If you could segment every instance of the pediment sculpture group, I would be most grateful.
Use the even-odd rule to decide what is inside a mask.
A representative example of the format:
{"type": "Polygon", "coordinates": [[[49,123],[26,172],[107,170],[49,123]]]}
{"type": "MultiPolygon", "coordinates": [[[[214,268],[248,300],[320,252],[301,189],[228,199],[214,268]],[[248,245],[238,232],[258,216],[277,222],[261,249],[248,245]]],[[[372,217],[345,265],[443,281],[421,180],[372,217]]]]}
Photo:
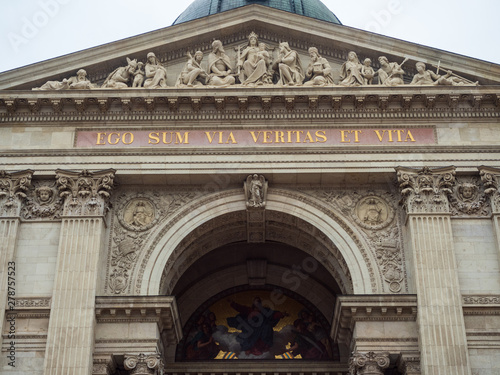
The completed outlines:
{"type": "MultiPolygon", "coordinates": [[[[265,85],[290,86],[335,86],[333,71],[328,61],[320,55],[316,46],[308,49],[310,62],[304,71],[298,52],[291,49],[288,42],[280,42],[278,56],[274,60],[266,44],[258,41],[258,36],[252,32],[248,37],[248,43],[238,48],[236,67],[234,67],[230,58],[225,52],[222,42],[218,40],[212,41],[212,50],[209,54],[207,68],[201,65],[204,55],[202,51],[197,51],[194,55],[188,54],[188,60],[177,79],[176,87],[226,87],[238,84],[249,87],[265,85]]],[[[149,52],[145,63],[127,58],[127,66],[119,67],[109,74],[101,87],[91,83],[84,69],[80,69],[76,76],[62,81],[49,81],[35,90],[96,89],[155,88],[167,88],[167,70],[153,52],[149,52]]],[[[350,51],[341,68],[339,86],[356,86],[373,85],[376,77],[379,85],[394,86],[404,85],[403,77],[405,73],[403,66],[409,59],[405,59],[402,63],[390,62],[384,55],[378,58],[380,67],[377,71],[371,66],[372,60],[366,57],[361,64],[356,52],[350,51]]],[[[412,80],[411,85],[477,85],[477,82],[472,82],[449,71],[439,74],[440,68],[437,64],[437,71],[427,70],[424,62],[416,62],[417,71],[412,80]]]]}

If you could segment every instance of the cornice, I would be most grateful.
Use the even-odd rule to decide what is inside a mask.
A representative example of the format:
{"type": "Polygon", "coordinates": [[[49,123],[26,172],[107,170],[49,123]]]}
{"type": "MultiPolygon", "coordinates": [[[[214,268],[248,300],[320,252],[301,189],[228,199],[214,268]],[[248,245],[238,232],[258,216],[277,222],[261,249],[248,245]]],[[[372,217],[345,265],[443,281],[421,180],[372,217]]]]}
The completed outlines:
{"type": "Polygon", "coordinates": [[[440,87],[407,87],[328,87],[300,87],[292,89],[277,87],[246,89],[239,87],[222,88],[215,90],[206,88],[185,90],[172,88],[155,90],[137,89],[111,90],[104,89],[64,91],[0,91],[0,123],[33,122],[47,123],[62,122],[68,123],[105,122],[156,121],[195,121],[246,120],[322,120],[379,119],[486,118],[500,118],[500,88],[495,86],[467,87],[450,87],[448,91],[440,87]]]}

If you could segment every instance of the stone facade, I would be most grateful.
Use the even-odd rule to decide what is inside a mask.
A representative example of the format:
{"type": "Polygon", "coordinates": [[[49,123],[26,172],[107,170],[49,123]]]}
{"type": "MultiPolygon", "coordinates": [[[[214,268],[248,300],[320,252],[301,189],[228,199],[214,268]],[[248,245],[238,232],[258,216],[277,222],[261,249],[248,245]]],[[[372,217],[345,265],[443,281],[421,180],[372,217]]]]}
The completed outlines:
{"type": "Polygon", "coordinates": [[[0,276],[2,343],[0,374],[73,374],[77,375],[210,373],[375,374],[496,374],[500,369],[500,190],[500,88],[500,66],[388,38],[256,5],[251,5],[0,75],[0,276]],[[273,311],[275,331],[291,333],[278,355],[264,359],[279,343],[277,332],[271,347],[246,349],[239,333],[239,351],[223,342],[232,315],[244,311],[242,295],[259,295],[250,306],[264,305],[261,311],[273,311]],[[208,334],[198,320],[216,312],[214,326],[208,334]],[[225,359],[204,358],[214,340],[225,359]],[[447,70],[438,77],[432,62],[447,70]]]}

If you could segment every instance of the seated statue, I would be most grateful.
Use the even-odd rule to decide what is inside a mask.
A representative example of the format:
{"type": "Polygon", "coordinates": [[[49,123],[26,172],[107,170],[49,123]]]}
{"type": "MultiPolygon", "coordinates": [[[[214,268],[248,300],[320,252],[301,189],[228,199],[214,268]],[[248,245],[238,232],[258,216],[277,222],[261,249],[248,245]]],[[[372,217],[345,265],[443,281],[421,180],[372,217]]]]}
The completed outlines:
{"type": "Polygon", "coordinates": [[[87,79],[87,73],[83,68],[77,71],[76,76],[71,77],[67,79],[66,78],[61,81],[49,81],[44,84],[38,88],[33,88],[33,90],[56,90],[79,89],[92,89],[97,87],[87,79]]]}
{"type": "Polygon", "coordinates": [[[198,51],[194,54],[194,58],[188,51],[188,61],[185,65],[179,76],[177,81],[176,86],[180,86],[187,85],[188,87],[204,85],[208,75],[205,71],[201,66],[201,62],[203,58],[203,51],[198,51]]]}
{"type": "Polygon", "coordinates": [[[240,72],[239,77],[240,81],[243,85],[256,84],[258,85],[272,83],[271,78],[268,72],[270,63],[270,56],[264,43],[258,43],[258,38],[256,34],[252,32],[248,38],[248,45],[241,53],[238,60],[238,68],[240,72]]]}
{"type": "Polygon", "coordinates": [[[478,82],[473,82],[466,79],[462,77],[458,76],[451,71],[447,71],[446,75],[442,76],[430,70],[426,70],[426,65],[422,62],[417,62],[416,64],[417,72],[414,76],[412,80],[411,85],[478,85],[478,82]]]}
{"type": "Polygon", "coordinates": [[[403,76],[405,72],[401,67],[402,64],[400,65],[394,62],[389,62],[385,55],[378,58],[381,67],[377,72],[379,79],[379,84],[387,86],[396,86],[404,84],[403,76]]]}
{"type": "Polygon", "coordinates": [[[162,65],[153,52],[149,52],[147,55],[147,62],[145,66],[145,76],[144,87],[152,89],[155,88],[167,88],[167,72],[166,68],[162,65]]]}
{"type": "Polygon", "coordinates": [[[212,44],[213,49],[208,58],[208,67],[209,78],[207,84],[214,86],[227,86],[235,84],[235,78],[232,74],[231,63],[229,57],[225,53],[221,40],[215,40],[212,44]]]}
{"type": "Polygon", "coordinates": [[[273,69],[279,74],[279,78],[278,85],[301,85],[305,77],[300,60],[298,53],[290,48],[288,42],[283,42],[279,44],[279,55],[277,59],[273,65],[273,69]]]}
{"type": "Polygon", "coordinates": [[[348,53],[347,61],[342,65],[340,77],[341,81],[339,84],[343,86],[359,86],[365,84],[365,79],[361,73],[362,68],[362,64],[360,63],[357,55],[353,50],[348,53]]]}
{"type": "Polygon", "coordinates": [[[306,71],[305,77],[309,80],[303,84],[309,86],[318,86],[333,85],[334,81],[331,67],[329,63],[325,58],[321,57],[316,47],[312,47],[308,50],[311,61],[306,71]]]}
{"type": "Polygon", "coordinates": [[[108,76],[101,87],[102,88],[107,88],[120,89],[129,87],[128,84],[134,75],[138,64],[136,59],[131,60],[127,57],[128,66],[124,67],[120,67],[116,69],[110,74],[108,76]]]}

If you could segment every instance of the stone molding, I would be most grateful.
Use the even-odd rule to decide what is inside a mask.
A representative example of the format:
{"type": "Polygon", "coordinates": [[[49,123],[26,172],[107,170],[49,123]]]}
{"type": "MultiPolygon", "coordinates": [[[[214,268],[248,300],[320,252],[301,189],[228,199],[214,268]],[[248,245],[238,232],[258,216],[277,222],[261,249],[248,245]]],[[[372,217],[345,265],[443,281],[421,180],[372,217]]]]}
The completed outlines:
{"type": "Polygon", "coordinates": [[[34,171],[30,170],[15,172],[8,172],[0,169],[0,217],[19,217],[22,203],[26,200],[28,191],[31,185],[31,181],[34,171]]]}
{"type": "Polygon", "coordinates": [[[464,306],[465,305],[500,305],[500,295],[463,295],[462,297],[464,306]]]}
{"type": "Polygon", "coordinates": [[[422,214],[449,213],[450,209],[448,200],[448,196],[452,194],[452,189],[455,183],[455,166],[442,168],[432,169],[425,167],[419,170],[401,167],[396,168],[398,181],[400,190],[403,197],[402,202],[403,207],[408,214],[422,214]]]}
{"type": "Polygon", "coordinates": [[[15,306],[16,310],[25,309],[45,309],[50,308],[51,302],[51,297],[27,297],[23,298],[16,298],[15,301],[15,306]]]}
{"type": "Polygon", "coordinates": [[[169,345],[177,345],[182,337],[182,327],[175,297],[171,296],[151,297],[145,296],[143,297],[96,297],[96,307],[95,311],[96,317],[98,323],[146,322],[156,322],[160,332],[164,333],[169,345]]]}
{"type": "Polygon", "coordinates": [[[76,121],[113,121],[153,119],[162,120],[174,120],[213,119],[261,119],[280,119],[309,118],[313,119],[392,118],[421,118],[424,112],[426,118],[499,118],[500,95],[497,90],[488,88],[478,88],[478,94],[470,94],[470,88],[453,86],[453,95],[441,88],[389,88],[384,87],[368,88],[348,88],[334,87],[339,93],[334,95],[322,88],[298,87],[286,95],[282,93],[282,88],[274,88],[243,90],[235,88],[218,89],[216,95],[206,96],[204,89],[192,89],[188,92],[184,90],[169,89],[158,92],[144,89],[126,93],[122,90],[94,90],[84,96],[80,93],[42,92],[30,93],[22,91],[4,96],[0,94],[0,122],[31,122],[60,121],[66,123],[76,121]],[[191,107],[187,114],[178,111],[180,105],[191,107]],[[51,111],[41,111],[42,107],[51,111]]]}
{"type": "Polygon", "coordinates": [[[111,169],[95,172],[84,170],[82,172],[66,171],[58,169],[56,172],[56,178],[60,197],[64,198],[64,216],[105,216],[109,208],[110,192],[114,187],[114,182],[115,170],[111,169]]]}
{"type": "Polygon", "coordinates": [[[387,321],[416,321],[417,315],[417,295],[386,295],[360,296],[354,295],[352,296],[339,296],[336,302],[332,324],[332,333],[331,337],[336,341],[348,344],[351,340],[355,325],[357,321],[370,321],[374,322],[387,321]]]}

